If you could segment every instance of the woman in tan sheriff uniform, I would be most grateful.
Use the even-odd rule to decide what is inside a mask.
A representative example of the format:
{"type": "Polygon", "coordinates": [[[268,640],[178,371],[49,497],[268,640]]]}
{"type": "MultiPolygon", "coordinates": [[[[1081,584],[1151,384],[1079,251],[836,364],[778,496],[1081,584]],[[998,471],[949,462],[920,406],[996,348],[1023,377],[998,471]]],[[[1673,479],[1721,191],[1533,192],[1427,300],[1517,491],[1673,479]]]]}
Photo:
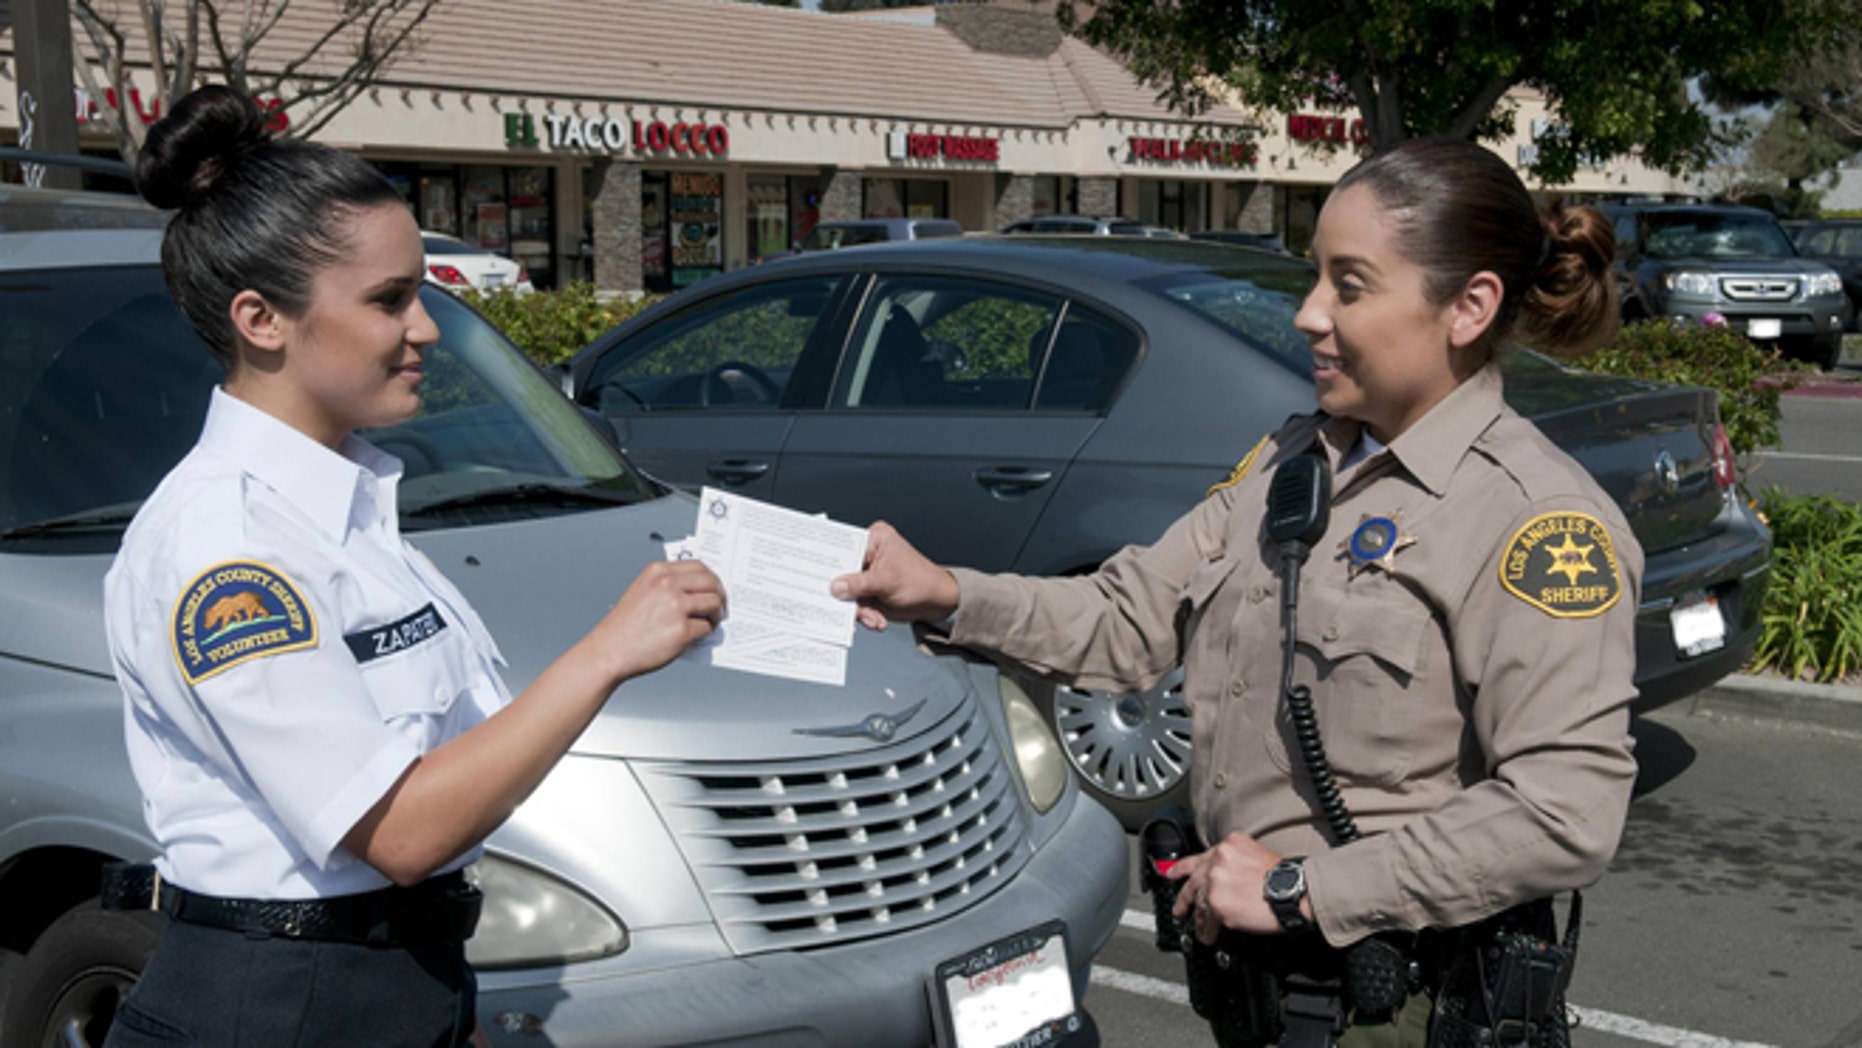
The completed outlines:
{"type": "MultiPolygon", "coordinates": [[[[1517,176],[1491,152],[1458,140],[1411,140],[1352,169],[1324,204],[1312,250],[1318,276],[1294,323],[1310,339],[1319,412],[1292,419],[1151,547],[1125,549],[1090,577],[1033,579],[935,567],[886,525],[874,525],[866,570],[836,583],[870,628],[894,619],[933,623],[932,635],[1080,687],[1145,690],[1182,660],[1194,726],[1193,797],[1199,831],[1215,847],[1176,866],[1180,905],[1206,943],[1222,927],[1267,936],[1312,926],[1341,949],[1376,932],[1464,926],[1521,903],[1593,882],[1619,843],[1635,770],[1628,727],[1642,553],[1617,507],[1582,468],[1504,403],[1495,353],[1509,339],[1552,351],[1584,348],[1609,332],[1617,310],[1607,269],[1614,247],[1608,222],[1589,208],[1537,210],[1517,176]],[[1268,484],[1284,461],[1306,452],[1322,453],[1333,474],[1329,524],[1301,572],[1294,681],[1311,689],[1327,757],[1363,839],[1334,848],[1282,700],[1279,554],[1262,527],[1268,484]],[[1281,898],[1270,906],[1265,885],[1278,865],[1281,898]]],[[[1407,1007],[1387,1043],[1421,1044],[1418,1009],[1407,1007]]]]}

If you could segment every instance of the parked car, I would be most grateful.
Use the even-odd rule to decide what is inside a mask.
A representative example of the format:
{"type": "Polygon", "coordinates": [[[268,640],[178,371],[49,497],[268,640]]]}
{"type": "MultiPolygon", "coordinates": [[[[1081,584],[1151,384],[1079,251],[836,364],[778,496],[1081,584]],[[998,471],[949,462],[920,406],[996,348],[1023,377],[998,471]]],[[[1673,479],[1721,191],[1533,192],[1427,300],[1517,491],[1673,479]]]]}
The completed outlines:
{"type": "Polygon", "coordinates": [[[949,219],[893,218],[825,222],[817,224],[797,246],[799,252],[823,251],[864,244],[900,240],[912,240],[962,236],[963,230],[959,223],[949,219]]]}
{"type": "Polygon", "coordinates": [[[1829,265],[1840,275],[1850,309],[1849,331],[1858,330],[1856,311],[1862,306],[1862,219],[1818,219],[1795,223],[1797,227],[1792,233],[1795,245],[1802,256],[1829,265]]]}
{"type": "Polygon", "coordinates": [[[1060,234],[1137,236],[1148,235],[1145,225],[1134,220],[1118,217],[1051,214],[1010,223],[1000,231],[1005,234],[1017,235],[1034,234],[1052,235],[1060,234]]]}
{"type": "MultiPolygon", "coordinates": [[[[682,660],[624,687],[528,801],[493,836],[475,874],[485,893],[485,914],[467,952],[480,973],[479,1014],[495,1045],[723,1044],[927,1045],[944,1004],[930,988],[939,969],[1028,929],[1058,927],[1075,994],[1085,993],[1090,959],[1116,928],[1127,897],[1127,839],[1107,811],[1078,793],[1059,746],[1028,696],[985,664],[919,654],[905,629],[856,637],[842,688],[740,674],[682,660]]],[[[0,585],[0,1044],[24,1046],[100,1044],[117,1002],[154,946],[158,916],[97,909],[100,865],[154,852],[124,748],[123,703],[104,638],[101,581],[137,505],[196,440],[219,369],[170,302],[157,259],[164,215],[106,198],[0,187],[0,585]]],[[[611,603],[631,577],[694,526],[697,504],[634,471],[598,422],[574,407],[487,322],[455,298],[427,286],[419,293],[443,335],[427,356],[421,415],[364,435],[406,462],[398,492],[403,532],[467,594],[503,650],[509,686],[518,691],[611,603]]]]}
{"type": "Polygon", "coordinates": [[[1195,232],[1189,235],[1189,239],[1247,247],[1251,247],[1286,255],[1291,254],[1277,235],[1272,234],[1252,233],[1228,230],[1195,232]]]}
{"type": "Polygon", "coordinates": [[[1842,334],[1850,321],[1850,308],[1838,273],[1825,263],[1801,257],[1787,234],[1770,213],[1749,207],[1705,204],[1602,205],[1601,209],[1613,222],[1618,244],[1617,276],[1624,321],[1675,316],[1695,321],[1714,313],[1755,341],[1776,341],[1789,352],[1829,368],[1840,359],[1842,334]]]}
{"type": "Polygon", "coordinates": [[[1142,229],[1142,235],[1148,237],[1159,239],[1176,240],[1187,239],[1186,235],[1179,231],[1164,227],[1145,225],[1142,229]]]}
{"type": "MultiPolygon", "coordinates": [[[[568,382],[577,402],[612,419],[634,459],[655,476],[679,485],[720,484],[794,507],[860,523],[888,519],[935,560],[988,570],[1055,575],[1089,571],[1126,544],[1152,542],[1265,433],[1314,405],[1308,346],[1291,321],[1313,277],[1304,261],[1218,244],[1126,238],[1002,238],[887,246],[732,275],[664,302],[593,342],[573,359],[568,382]]],[[[1650,708],[1697,690],[1742,664],[1756,641],[1770,536],[1734,491],[1733,461],[1712,391],[1573,372],[1539,355],[1519,354],[1508,363],[1508,400],[1578,458],[1621,504],[1649,557],[1637,630],[1640,706],[1650,708]],[[1696,651],[1677,650],[1672,615],[1716,600],[1724,632],[1696,651]]],[[[1133,827],[1160,802],[1180,800],[1190,757],[1189,720],[1174,676],[1142,696],[1043,686],[1034,691],[1087,784],[1133,827]]]]}
{"type": "Polygon", "coordinates": [[[509,288],[525,295],[534,291],[526,267],[489,249],[473,246],[453,236],[422,231],[421,235],[427,270],[427,281],[452,291],[467,290],[492,291],[509,288]]]}

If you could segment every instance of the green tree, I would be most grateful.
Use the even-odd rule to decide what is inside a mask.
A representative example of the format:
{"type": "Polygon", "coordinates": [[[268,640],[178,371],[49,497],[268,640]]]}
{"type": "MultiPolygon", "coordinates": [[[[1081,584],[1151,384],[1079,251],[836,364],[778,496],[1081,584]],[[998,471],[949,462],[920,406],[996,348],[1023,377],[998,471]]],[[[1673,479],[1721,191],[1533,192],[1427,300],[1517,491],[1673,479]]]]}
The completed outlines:
{"type": "Polygon", "coordinates": [[[1757,84],[1737,85],[1709,76],[1703,85],[1710,100],[1728,107],[1764,105],[1769,112],[1748,149],[1748,164],[1754,172],[1783,186],[1776,197],[1783,209],[1795,213],[1814,213],[1818,195],[1806,183],[1834,169],[1843,160],[1862,150],[1862,0],[1831,0],[1825,21],[1803,25],[1789,59],[1776,77],[1757,84]]]}
{"type": "Polygon", "coordinates": [[[1748,90],[1776,81],[1802,28],[1848,0],[1421,0],[1175,0],[1058,0],[1061,26],[1116,54],[1178,109],[1193,115],[1214,104],[1220,86],[1231,88],[1250,103],[1284,113],[1311,106],[1359,110],[1373,151],[1425,133],[1489,140],[1511,133],[1516,112],[1505,100],[1510,89],[1528,87],[1544,94],[1554,127],[1540,138],[1535,173],[1550,182],[1567,180],[1582,159],[1635,153],[1652,166],[1677,172],[1706,163],[1718,139],[1712,122],[1686,91],[1688,80],[1711,71],[1733,89],[1748,90]]]}

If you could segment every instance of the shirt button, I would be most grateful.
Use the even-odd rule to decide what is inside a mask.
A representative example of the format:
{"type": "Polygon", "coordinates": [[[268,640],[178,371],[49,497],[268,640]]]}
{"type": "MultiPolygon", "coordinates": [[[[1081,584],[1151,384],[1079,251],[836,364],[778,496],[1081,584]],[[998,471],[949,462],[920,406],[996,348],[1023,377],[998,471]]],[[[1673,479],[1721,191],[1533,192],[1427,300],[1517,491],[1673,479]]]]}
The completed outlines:
{"type": "Polygon", "coordinates": [[[1265,586],[1255,585],[1250,592],[1250,598],[1253,603],[1262,603],[1266,598],[1267,593],[1265,586]]]}
{"type": "Polygon", "coordinates": [[[434,691],[434,698],[436,702],[443,702],[447,697],[447,689],[443,687],[436,687],[434,691]]]}
{"type": "Polygon", "coordinates": [[[1231,682],[1230,691],[1231,695],[1238,697],[1244,693],[1245,689],[1245,685],[1239,681],[1231,682]]]}
{"type": "Polygon", "coordinates": [[[1226,775],[1222,773],[1218,773],[1215,777],[1213,781],[1214,786],[1218,789],[1226,788],[1227,783],[1226,775]]]}
{"type": "Polygon", "coordinates": [[[1323,639],[1329,642],[1337,640],[1339,635],[1337,627],[1327,627],[1323,633],[1323,639]]]}

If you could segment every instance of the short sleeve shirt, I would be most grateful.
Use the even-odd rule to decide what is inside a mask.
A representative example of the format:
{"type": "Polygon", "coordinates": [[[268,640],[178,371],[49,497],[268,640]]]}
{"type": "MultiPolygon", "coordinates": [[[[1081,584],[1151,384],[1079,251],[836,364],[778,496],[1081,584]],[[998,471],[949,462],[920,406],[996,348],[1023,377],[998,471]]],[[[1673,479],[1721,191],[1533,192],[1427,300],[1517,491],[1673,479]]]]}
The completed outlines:
{"type": "MultiPolygon", "coordinates": [[[[389,879],[341,848],[341,840],[419,757],[479,723],[509,702],[496,646],[463,596],[400,533],[395,503],[402,463],[352,435],[334,451],[257,408],[216,389],[199,442],[143,504],[105,581],[106,626],[115,670],[125,696],[127,746],[164,879],[192,890],[218,896],[284,899],[350,894],[386,886],[389,879]]],[[[448,865],[454,869],[477,856],[474,850],[448,865]]]]}

